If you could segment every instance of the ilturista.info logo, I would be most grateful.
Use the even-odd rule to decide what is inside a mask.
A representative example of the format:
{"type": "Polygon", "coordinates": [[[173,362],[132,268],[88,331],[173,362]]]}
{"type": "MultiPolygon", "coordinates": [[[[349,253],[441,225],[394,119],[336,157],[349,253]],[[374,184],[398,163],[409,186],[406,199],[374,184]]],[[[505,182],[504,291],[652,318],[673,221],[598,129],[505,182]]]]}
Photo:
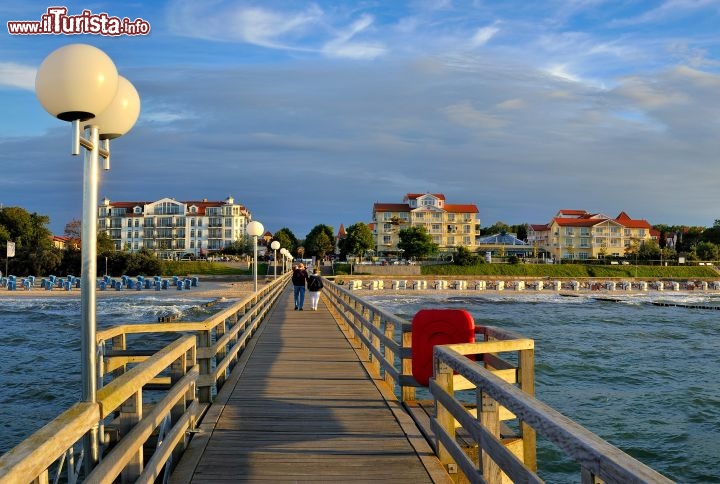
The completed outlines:
{"type": "Polygon", "coordinates": [[[59,6],[47,8],[46,13],[42,14],[39,21],[7,21],[8,34],[15,35],[71,35],[88,34],[108,36],[118,36],[125,35],[132,36],[150,34],[150,23],[140,18],[133,20],[126,17],[122,18],[104,13],[96,14],[87,9],[76,15],[68,15],[68,8],[59,6]]]}

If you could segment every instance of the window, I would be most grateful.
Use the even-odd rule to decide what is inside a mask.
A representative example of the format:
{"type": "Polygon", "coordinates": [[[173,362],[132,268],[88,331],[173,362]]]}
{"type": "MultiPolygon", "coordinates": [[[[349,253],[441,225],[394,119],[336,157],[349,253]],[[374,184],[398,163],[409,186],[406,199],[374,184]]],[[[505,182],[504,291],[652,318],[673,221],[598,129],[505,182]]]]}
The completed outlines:
{"type": "Polygon", "coordinates": [[[392,224],[390,223],[384,223],[383,226],[383,230],[384,232],[388,232],[392,231],[392,224]]]}
{"type": "Polygon", "coordinates": [[[391,236],[386,236],[388,235],[384,236],[383,237],[383,244],[387,245],[391,245],[391,236]]]}

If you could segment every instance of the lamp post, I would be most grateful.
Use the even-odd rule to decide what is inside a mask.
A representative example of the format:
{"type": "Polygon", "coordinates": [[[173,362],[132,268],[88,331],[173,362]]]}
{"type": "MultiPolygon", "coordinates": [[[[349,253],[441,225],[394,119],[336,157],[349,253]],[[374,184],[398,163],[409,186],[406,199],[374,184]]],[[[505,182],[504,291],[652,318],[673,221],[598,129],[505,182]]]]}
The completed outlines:
{"type": "Polygon", "coordinates": [[[258,288],[257,279],[257,241],[258,237],[262,235],[264,231],[264,227],[260,222],[256,221],[252,221],[248,223],[246,230],[247,230],[247,234],[253,237],[253,247],[254,251],[253,260],[253,270],[254,292],[257,292],[258,288]]]}
{"type": "Polygon", "coordinates": [[[276,240],[271,243],[271,249],[273,249],[274,253],[273,261],[274,265],[274,278],[278,277],[277,276],[277,251],[280,247],[280,243],[276,240]]]}
{"type": "MultiPolygon", "coordinates": [[[[72,123],[72,155],[80,155],[80,148],[84,147],[83,178],[83,206],[81,240],[81,320],[82,326],[81,355],[82,401],[97,402],[96,328],[97,228],[97,195],[99,158],[104,158],[103,166],[106,171],[110,168],[109,140],[122,136],[133,127],[140,111],[140,100],[137,92],[131,83],[119,75],[113,62],[103,51],[86,44],[70,44],[55,50],[44,59],[37,71],[35,82],[36,95],[43,108],[55,117],[72,123]],[[81,123],[86,137],[81,136],[81,123]]],[[[90,431],[84,442],[88,466],[98,461],[98,443],[96,431],[90,431]]]]}
{"type": "Polygon", "coordinates": [[[282,259],[282,273],[286,272],[285,271],[285,261],[286,259],[285,254],[286,250],[285,248],[281,248],[279,251],[282,259]]]}

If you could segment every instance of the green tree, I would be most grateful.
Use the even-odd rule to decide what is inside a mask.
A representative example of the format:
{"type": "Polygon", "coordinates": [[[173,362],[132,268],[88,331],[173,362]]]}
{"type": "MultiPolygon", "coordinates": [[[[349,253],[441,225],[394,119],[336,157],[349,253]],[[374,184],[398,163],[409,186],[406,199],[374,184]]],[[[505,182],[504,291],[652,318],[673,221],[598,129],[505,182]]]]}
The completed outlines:
{"type": "Polygon", "coordinates": [[[281,248],[287,249],[291,254],[295,254],[296,249],[298,246],[298,240],[294,234],[289,228],[283,227],[274,233],[273,240],[280,242],[281,248]]]}
{"type": "Polygon", "coordinates": [[[115,244],[108,234],[107,232],[100,230],[97,235],[97,254],[104,255],[110,253],[115,252],[116,249],[115,244]]]}
{"type": "Polygon", "coordinates": [[[401,229],[398,234],[400,240],[397,245],[399,249],[403,249],[405,258],[424,258],[438,251],[438,244],[432,243],[432,236],[428,234],[423,226],[412,226],[405,229],[401,229]]]}
{"type": "Polygon", "coordinates": [[[54,271],[59,265],[62,259],[62,251],[53,247],[52,240],[52,234],[46,226],[50,223],[49,217],[35,213],[31,213],[20,207],[5,207],[0,210],[0,240],[6,241],[13,241],[16,245],[16,256],[10,260],[8,265],[10,272],[16,275],[46,275],[54,271]]]}
{"type": "Polygon", "coordinates": [[[221,252],[225,254],[236,255],[244,255],[253,253],[253,242],[252,238],[245,234],[238,239],[229,244],[223,248],[221,252]]]}
{"type": "Polygon", "coordinates": [[[334,248],[334,231],[332,227],[320,224],[315,226],[306,237],[304,243],[305,249],[305,254],[309,256],[315,255],[319,258],[323,258],[327,254],[331,252],[334,248]]]}
{"type": "Polygon", "coordinates": [[[637,254],[638,259],[643,261],[658,260],[660,259],[661,251],[658,243],[653,240],[647,240],[642,242],[639,246],[637,254]]]}
{"type": "Polygon", "coordinates": [[[360,256],[365,252],[373,248],[374,246],[374,241],[372,233],[368,225],[361,222],[359,222],[350,226],[346,229],[346,237],[339,242],[340,249],[342,257],[346,258],[351,255],[360,256]]]}
{"type": "Polygon", "coordinates": [[[718,260],[719,249],[717,245],[711,242],[699,242],[695,247],[694,251],[700,261],[713,261],[718,260]]]}
{"type": "Polygon", "coordinates": [[[457,246],[457,252],[454,258],[454,264],[464,266],[477,265],[482,259],[472,252],[467,248],[463,246],[457,246]]]}

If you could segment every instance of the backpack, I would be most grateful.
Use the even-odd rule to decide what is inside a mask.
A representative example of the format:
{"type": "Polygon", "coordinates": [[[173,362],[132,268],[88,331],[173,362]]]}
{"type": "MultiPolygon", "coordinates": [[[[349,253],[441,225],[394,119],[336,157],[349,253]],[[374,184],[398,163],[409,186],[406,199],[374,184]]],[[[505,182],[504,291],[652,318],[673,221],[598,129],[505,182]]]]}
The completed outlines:
{"type": "Polygon", "coordinates": [[[311,276],[309,281],[308,284],[308,289],[313,290],[319,290],[323,288],[323,284],[321,279],[320,276],[311,276]]]}

